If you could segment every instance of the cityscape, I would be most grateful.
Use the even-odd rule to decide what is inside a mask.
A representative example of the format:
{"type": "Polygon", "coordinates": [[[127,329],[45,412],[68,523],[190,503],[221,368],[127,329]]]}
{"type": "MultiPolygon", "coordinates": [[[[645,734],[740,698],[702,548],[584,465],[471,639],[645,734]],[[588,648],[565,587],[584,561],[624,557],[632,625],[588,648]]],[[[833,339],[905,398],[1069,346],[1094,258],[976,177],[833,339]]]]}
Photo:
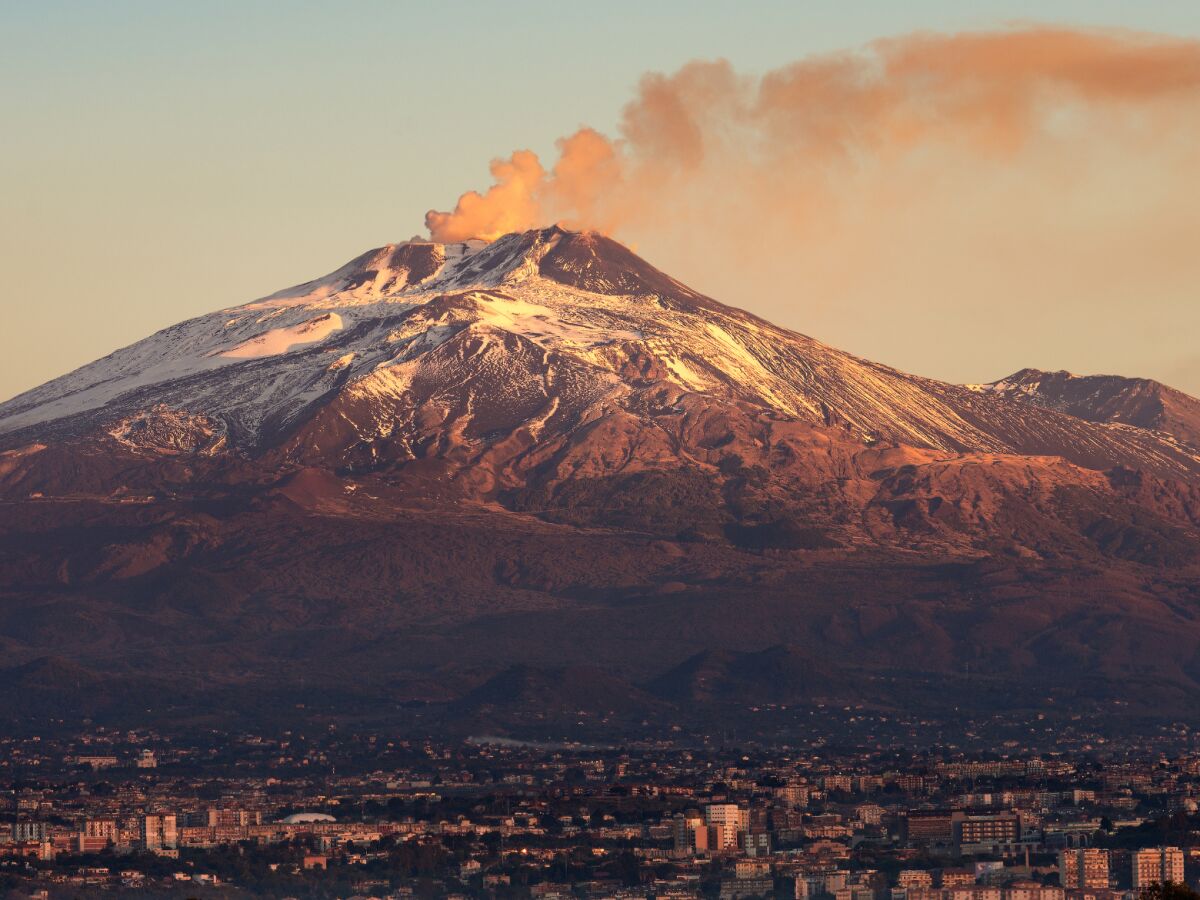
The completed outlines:
{"type": "Polygon", "coordinates": [[[34,0],[0,8],[0,900],[1078,900],[1200,900],[1200,1],[845,0],[841,2],[274,0],[34,0]]]}
{"type": "Polygon", "coordinates": [[[985,751],[902,751],[880,748],[800,750],[786,747],[652,744],[607,747],[480,738],[451,743],[327,729],[306,734],[206,733],[184,741],[155,733],[90,730],[73,738],[3,738],[4,841],[0,843],[0,884],[15,895],[53,897],[122,888],[182,897],[208,890],[231,896],[267,892],[283,896],[786,897],[804,900],[1112,900],[1139,895],[1152,885],[1189,883],[1200,860],[1200,736],[1178,726],[1124,746],[1080,730],[1073,749],[1036,753],[1009,742],[985,751]]]}

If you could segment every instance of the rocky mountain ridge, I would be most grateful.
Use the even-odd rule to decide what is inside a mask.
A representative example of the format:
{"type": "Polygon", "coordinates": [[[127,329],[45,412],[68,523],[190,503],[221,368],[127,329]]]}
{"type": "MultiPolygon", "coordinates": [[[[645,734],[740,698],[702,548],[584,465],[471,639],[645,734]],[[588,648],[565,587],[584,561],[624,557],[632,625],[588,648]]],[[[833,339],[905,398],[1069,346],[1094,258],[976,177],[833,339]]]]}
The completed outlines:
{"type": "Polygon", "coordinates": [[[448,703],[436,726],[477,714],[535,722],[537,686],[570,670],[573,700],[625,710],[727,708],[763,691],[780,701],[1003,705],[1026,693],[1120,706],[1136,689],[1164,714],[1190,708],[1200,690],[1200,458],[1190,417],[1196,401],[1148,381],[1079,379],[1027,370],[990,386],[955,386],[877,365],[698,294],[602,235],[548,228],[480,244],[393,244],[364,254],[326,277],[171,328],[0,405],[0,647],[11,661],[10,708],[42,671],[74,673],[45,683],[58,704],[83,703],[62,685],[84,678],[115,716],[124,694],[95,684],[158,684],[139,708],[211,709],[211,697],[253,686],[254,696],[291,697],[302,672],[323,672],[331,694],[369,710],[448,703]],[[954,681],[963,670],[991,672],[988,685],[954,681]]]}

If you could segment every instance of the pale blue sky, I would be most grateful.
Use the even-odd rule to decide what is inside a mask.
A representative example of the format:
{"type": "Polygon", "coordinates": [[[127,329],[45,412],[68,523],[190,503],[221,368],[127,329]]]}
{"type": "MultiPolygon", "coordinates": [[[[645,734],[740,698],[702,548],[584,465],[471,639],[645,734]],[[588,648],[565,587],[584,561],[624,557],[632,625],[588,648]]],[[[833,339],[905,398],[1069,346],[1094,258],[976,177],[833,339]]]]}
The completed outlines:
{"type": "MultiPolygon", "coordinates": [[[[952,31],[1025,21],[1122,27],[1200,37],[1200,4],[1194,0],[1047,2],[915,0],[900,2],[475,2],[132,2],[128,0],[0,0],[0,264],[6,319],[0,363],[0,398],[12,395],[190,315],[234,304],[326,272],[360,251],[419,232],[426,208],[446,208],[463,189],[485,186],[487,160],[522,146],[547,153],[556,138],[585,123],[610,131],[643,71],[674,69],[689,59],[724,57],[746,72],[760,72],[815,52],[857,46],[879,37],[925,29],[952,31]]],[[[968,377],[930,365],[924,375],[968,377]]],[[[837,335],[853,351],[853,335],[837,335]]]]}

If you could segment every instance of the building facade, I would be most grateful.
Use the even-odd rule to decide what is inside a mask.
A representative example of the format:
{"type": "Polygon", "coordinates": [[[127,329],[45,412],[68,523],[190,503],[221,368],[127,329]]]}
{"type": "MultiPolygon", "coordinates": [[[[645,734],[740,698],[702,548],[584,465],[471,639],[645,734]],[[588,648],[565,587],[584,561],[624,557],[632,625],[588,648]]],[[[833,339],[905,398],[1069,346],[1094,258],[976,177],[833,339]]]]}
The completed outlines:
{"type": "Polygon", "coordinates": [[[1156,883],[1184,883],[1184,856],[1181,849],[1174,847],[1145,848],[1134,853],[1132,859],[1132,882],[1134,890],[1140,890],[1156,883]]]}
{"type": "Polygon", "coordinates": [[[1110,886],[1109,857],[1107,850],[1093,848],[1065,850],[1059,854],[1060,883],[1063,888],[1069,890],[1099,890],[1106,889],[1110,886]]]}

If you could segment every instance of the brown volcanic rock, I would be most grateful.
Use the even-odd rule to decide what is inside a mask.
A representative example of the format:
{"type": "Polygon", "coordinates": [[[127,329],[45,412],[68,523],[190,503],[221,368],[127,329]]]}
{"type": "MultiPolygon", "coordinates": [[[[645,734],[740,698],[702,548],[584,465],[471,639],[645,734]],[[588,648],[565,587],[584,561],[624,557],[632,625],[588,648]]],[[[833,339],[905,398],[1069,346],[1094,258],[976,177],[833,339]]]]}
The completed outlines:
{"type": "Polygon", "coordinates": [[[609,238],[593,233],[568,232],[555,228],[546,233],[557,238],[552,248],[539,261],[538,273],[559,283],[594,293],[608,295],[630,295],[636,297],[665,299],[684,309],[722,308],[649,264],[621,244],[609,238]]]}
{"type": "Polygon", "coordinates": [[[1200,537],[1200,463],[1188,446],[1190,399],[1105,383],[1094,390],[1042,378],[1036,390],[971,389],[918,378],[851,356],[695,294],[606,237],[553,229],[508,236],[486,247],[405,243],[371,251],[324,279],[178,326],[0,407],[0,643],[15,666],[54,655],[94,673],[116,660],[124,679],[169,669],[203,696],[255,684],[263,696],[287,697],[303,670],[324,672],[332,703],[362,689],[367,705],[460,694],[448,716],[535,720],[540,704],[567,722],[575,711],[628,718],[663,709],[814,701],[1002,704],[1059,690],[1105,703],[1137,691],[1168,713],[1200,699],[1200,537]],[[954,681],[967,667],[991,680],[954,681]],[[225,356],[250,345],[264,356],[225,356]]]}
{"type": "MultiPolygon", "coordinates": [[[[169,653],[169,671],[219,687],[230,679],[285,686],[305,672],[321,671],[332,688],[351,672],[369,672],[378,683],[428,682],[430,667],[465,664],[501,668],[520,663],[550,672],[598,659],[622,686],[593,703],[567,691],[555,704],[634,716],[643,700],[622,685],[647,681],[706,648],[752,654],[784,641],[800,653],[792,693],[762,693],[778,673],[767,665],[726,675],[728,685],[701,702],[796,702],[823,697],[891,704],[919,701],[900,687],[863,689],[864,677],[929,678],[961,672],[965,664],[1022,693],[1046,685],[1120,698],[1130,684],[1174,700],[1163,711],[1177,711],[1196,690],[1196,566],[1127,554],[1124,541],[1096,536],[1040,511],[999,517],[992,539],[999,560],[986,566],[921,531],[925,551],[739,549],[718,536],[681,543],[640,534],[657,520],[644,514],[635,529],[551,524],[500,509],[406,510],[358,494],[382,496],[385,487],[357,480],[350,508],[328,513],[324,478],[315,490],[305,483],[302,503],[266,496],[218,518],[215,535],[144,573],[95,577],[94,557],[174,529],[157,517],[177,511],[42,504],[42,519],[8,524],[0,545],[0,635],[14,662],[54,653],[93,669],[116,658],[138,671],[147,652],[146,673],[163,671],[157,653],[169,653]],[[1008,530],[1036,553],[1051,542],[1059,561],[1015,554],[1008,530]],[[62,581],[60,569],[94,575],[62,581]]],[[[523,718],[538,710],[536,680],[487,712],[496,722],[513,709],[523,718]]],[[[1071,502],[1078,515],[1117,517],[1112,506],[1071,502]]],[[[896,526],[897,546],[917,546],[904,525],[896,526]]]]}
{"type": "Polygon", "coordinates": [[[592,713],[640,713],[656,705],[653,699],[623,679],[616,678],[599,668],[584,666],[543,669],[517,664],[506,669],[465,694],[453,704],[458,712],[533,711],[551,715],[571,714],[580,711],[592,713]]]}
{"type": "Polygon", "coordinates": [[[1002,395],[918,378],[853,356],[696,294],[606,237],[551,229],[507,236],[486,247],[417,244],[385,247],[365,255],[325,278],[173,327],[0,406],[0,437],[10,449],[51,438],[88,436],[159,409],[156,427],[121,432],[127,444],[148,450],[196,444],[198,427],[241,452],[258,455],[289,447],[307,463],[364,466],[372,460],[421,456],[405,431],[447,429],[434,442],[462,436],[486,444],[523,426],[538,435],[561,435],[570,421],[585,425],[592,413],[626,408],[654,385],[724,403],[749,404],[781,418],[843,428],[856,439],[951,451],[1059,455],[1090,469],[1124,465],[1174,479],[1200,475],[1196,456],[1155,432],[1086,420],[1038,405],[1016,403],[1002,395]],[[321,433],[315,440],[300,432],[318,422],[321,433]],[[426,263],[413,283],[414,254],[426,263]],[[352,408],[330,414],[339,402],[352,408]]]}
{"type": "Polygon", "coordinates": [[[1026,368],[983,388],[987,391],[1027,403],[1061,411],[1088,421],[1119,424],[1166,433],[1192,448],[1200,448],[1200,401],[1154,380],[1109,375],[1077,376],[1065,371],[1049,372],[1026,368]]]}
{"type": "Polygon", "coordinates": [[[725,650],[704,650],[656,678],[648,687],[652,693],[681,703],[730,702],[739,704],[802,703],[825,699],[845,689],[836,685],[843,676],[836,665],[826,660],[817,660],[797,648],[778,645],[760,651],[738,653],[725,650]]]}

